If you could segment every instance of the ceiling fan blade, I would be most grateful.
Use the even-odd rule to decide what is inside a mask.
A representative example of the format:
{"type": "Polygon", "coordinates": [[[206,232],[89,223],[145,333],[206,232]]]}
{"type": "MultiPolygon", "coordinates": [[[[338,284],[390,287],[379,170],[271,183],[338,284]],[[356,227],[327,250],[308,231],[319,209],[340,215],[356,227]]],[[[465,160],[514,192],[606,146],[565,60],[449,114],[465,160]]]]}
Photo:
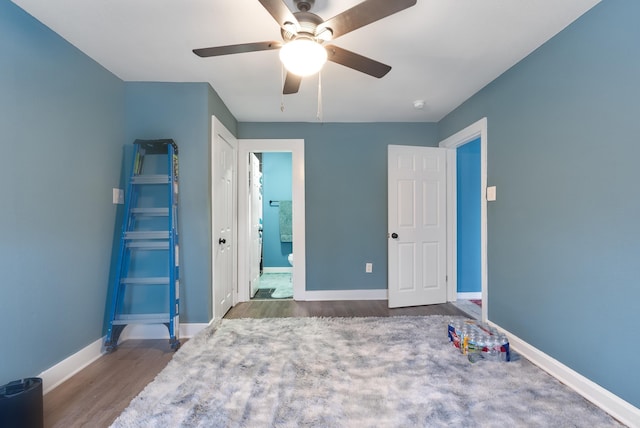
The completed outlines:
{"type": "Polygon", "coordinates": [[[289,72],[287,72],[284,84],[283,93],[284,95],[297,93],[299,89],[301,83],[302,77],[301,77],[289,72]]]}
{"type": "Polygon", "coordinates": [[[286,22],[294,24],[298,30],[300,27],[299,22],[291,11],[284,2],[283,0],[259,0],[262,5],[272,16],[277,22],[279,26],[284,28],[286,22]]]}
{"type": "Polygon", "coordinates": [[[208,57],[232,54],[268,50],[277,49],[282,46],[282,42],[274,41],[269,41],[265,42],[258,42],[223,46],[195,49],[194,48],[193,53],[201,57],[208,57]]]}
{"type": "Polygon", "coordinates": [[[384,76],[391,70],[391,66],[379,62],[355,53],[338,47],[334,45],[327,45],[326,48],[328,56],[328,60],[342,65],[375,77],[380,78],[384,76]]]}
{"type": "Polygon", "coordinates": [[[412,6],[416,4],[417,0],[366,0],[361,3],[327,20],[316,28],[316,34],[319,34],[327,28],[331,29],[334,39],[354,30],[396,13],[412,6]]]}

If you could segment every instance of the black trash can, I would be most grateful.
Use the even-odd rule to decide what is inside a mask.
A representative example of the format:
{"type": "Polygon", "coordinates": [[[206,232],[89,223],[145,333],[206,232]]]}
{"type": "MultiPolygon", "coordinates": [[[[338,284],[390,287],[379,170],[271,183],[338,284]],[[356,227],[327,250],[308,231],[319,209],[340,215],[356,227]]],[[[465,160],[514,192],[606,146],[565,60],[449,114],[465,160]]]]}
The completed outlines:
{"type": "Polygon", "coordinates": [[[43,404],[42,379],[38,378],[25,378],[0,386],[0,427],[5,428],[43,428],[43,404]]]}

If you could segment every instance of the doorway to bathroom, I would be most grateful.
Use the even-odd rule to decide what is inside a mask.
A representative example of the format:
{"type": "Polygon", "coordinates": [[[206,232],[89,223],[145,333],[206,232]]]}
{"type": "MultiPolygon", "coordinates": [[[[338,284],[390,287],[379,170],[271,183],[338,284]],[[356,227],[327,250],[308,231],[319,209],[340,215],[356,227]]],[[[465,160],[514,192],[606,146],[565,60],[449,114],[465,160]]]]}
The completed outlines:
{"type": "Polygon", "coordinates": [[[237,301],[298,299],[303,301],[305,263],[304,232],[304,140],[239,140],[238,196],[239,246],[239,285],[237,301]]]}
{"type": "Polygon", "coordinates": [[[250,250],[251,257],[250,296],[252,300],[289,299],[293,298],[292,268],[293,264],[292,201],[292,152],[250,152],[249,157],[249,189],[251,229],[250,250]]]}

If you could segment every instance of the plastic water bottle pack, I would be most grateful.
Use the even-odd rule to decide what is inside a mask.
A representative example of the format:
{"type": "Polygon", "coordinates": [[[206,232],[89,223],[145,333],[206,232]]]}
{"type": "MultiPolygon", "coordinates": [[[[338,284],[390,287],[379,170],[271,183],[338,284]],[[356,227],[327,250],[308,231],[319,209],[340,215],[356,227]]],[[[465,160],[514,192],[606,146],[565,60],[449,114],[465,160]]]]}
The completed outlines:
{"type": "Polygon", "coordinates": [[[448,325],[448,337],[455,347],[459,349],[461,353],[467,355],[470,362],[474,363],[480,360],[503,362],[511,361],[509,342],[506,336],[493,327],[475,320],[451,320],[448,325]]]}

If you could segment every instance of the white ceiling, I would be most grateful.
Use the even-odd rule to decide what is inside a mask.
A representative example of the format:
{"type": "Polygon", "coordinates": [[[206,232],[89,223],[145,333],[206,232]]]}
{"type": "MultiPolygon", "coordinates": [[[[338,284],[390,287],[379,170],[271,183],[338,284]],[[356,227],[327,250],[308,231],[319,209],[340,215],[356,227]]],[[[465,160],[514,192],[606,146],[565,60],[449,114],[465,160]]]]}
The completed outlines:
{"type": "MultiPolygon", "coordinates": [[[[393,121],[426,122],[438,121],[483,87],[556,34],[596,4],[600,0],[419,0],[415,6],[338,38],[334,44],[392,66],[391,72],[380,80],[334,63],[327,63],[322,72],[322,122],[388,122],[393,121]],[[414,100],[425,100],[424,110],[413,109],[414,100]]],[[[318,78],[314,76],[304,79],[298,94],[282,96],[282,72],[277,50],[206,58],[199,58],[190,51],[195,48],[262,41],[281,40],[279,26],[257,0],[12,0],[17,4],[124,81],[209,82],[239,121],[278,122],[317,122],[318,78]]],[[[361,0],[317,0],[312,11],[326,20],[361,2],[361,0]]],[[[284,0],[294,11],[293,0],[284,0]]]]}

